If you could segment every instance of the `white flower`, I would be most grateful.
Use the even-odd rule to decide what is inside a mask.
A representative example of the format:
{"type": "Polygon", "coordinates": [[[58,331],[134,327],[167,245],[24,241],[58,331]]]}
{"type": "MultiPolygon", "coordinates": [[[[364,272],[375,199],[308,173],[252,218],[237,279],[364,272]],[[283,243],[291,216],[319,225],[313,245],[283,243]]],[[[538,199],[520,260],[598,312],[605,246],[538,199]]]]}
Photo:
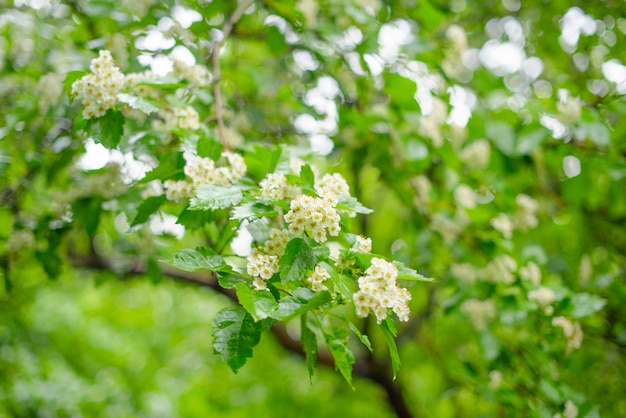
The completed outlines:
{"type": "Polygon", "coordinates": [[[180,202],[193,196],[193,192],[194,188],[192,183],[185,181],[166,180],[163,185],[165,190],[167,200],[175,202],[180,202]]]}
{"type": "Polygon", "coordinates": [[[462,303],[461,307],[461,311],[467,315],[476,329],[481,330],[485,329],[487,321],[495,318],[496,314],[496,309],[494,301],[491,299],[484,300],[470,299],[462,303]]]}
{"type": "Polygon", "coordinates": [[[105,115],[108,110],[114,107],[117,101],[117,94],[124,85],[124,76],[114,64],[113,60],[109,51],[101,50],[98,58],[92,60],[90,67],[92,73],[85,76],[76,81],[72,85],[72,95],[82,100],[85,107],[83,111],[83,117],[86,119],[96,118],[105,115]]]}
{"type": "Polygon", "coordinates": [[[333,174],[326,174],[320,179],[315,181],[315,189],[320,197],[330,199],[332,198],[337,199],[341,196],[350,197],[350,192],[349,187],[345,179],[338,172],[333,174]]]}
{"type": "Polygon", "coordinates": [[[537,289],[528,292],[528,298],[529,300],[537,302],[545,311],[547,308],[549,313],[553,310],[548,309],[550,304],[554,301],[556,296],[553,290],[546,287],[542,286],[537,289]]]}
{"type": "Polygon", "coordinates": [[[391,263],[379,258],[372,258],[371,265],[366,271],[366,275],[358,278],[359,290],[353,296],[357,316],[362,317],[366,317],[370,312],[374,313],[378,323],[381,323],[387,316],[388,309],[392,309],[393,311],[401,321],[408,321],[410,313],[408,303],[411,299],[411,295],[407,289],[399,287],[396,283],[398,272],[397,267],[391,263]]]}
{"type": "Polygon", "coordinates": [[[266,281],[272,277],[279,269],[277,256],[265,254],[254,250],[253,253],[248,257],[247,272],[250,275],[254,278],[253,284],[257,290],[262,290],[266,289],[266,281]]]}
{"type": "Polygon", "coordinates": [[[355,242],[352,247],[353,250],[357,252],[366,253],[371,253],[372,249],[372,242],[371,238],[366,237],[362,235],[357,235],[359,236],[356,236],[355,242]]]}
{"type": "Polygon", "coordinates": [[[291,201],[290,206],[290,210],[284,217],[285,222],[289,223],[289,231],[294,234],[299,235],[308,232],[316,242],[325,242],[327,239],[327,233],[333,236],[338,236],[340,229],[339,224],[340,218],[337,212],[333,207],[334,202],[328,199],[318,198],[305,195],[300,195],[291,201]]]}
{"type": "Polygon", "coordinates": [[[579,348],[582,342],[583,338],[583,332],[581,327],[579,323],[563,316],[559,316],[552,319],[552,325],[556,327],[560,327],[562,330],[564,335],[567,340],[567,351],[568,353],[575,349],[579,348]]]}
{"type": "Polygon", "coordinates": [[[459,156],[464,163],[471,168],[476,169],[483,169],[489,164],[490,156],[490,143],[486,140],[482,139],[471,143],[462,150],[459,156]]]}
{"type": "Polygon", "coordinates": [[[493,260],[484,268],[480,270],[480,275],[483,280],[495,283],[502,282],[500,283],[509,284],[513,283],[515,279],[515,275],[513,274],[517,268],[517,264],[514,259],[507,255],[500,255],[493,260]]]}
{"type": "Polygon", "coordinates": [[[318,291],[327,290],[327,287],[322,283],[330,278],[330,274],[326,269],[319,265],[316,265],[313,273],[308,277],[307,281],[311,286],[312,291],[318,291]]]}
{"type": "Polygon", "coordinates": [[[497,217],[491,219],[490,223],[493,228],[501,232],[505,239],[511,239],[514,226],[512,222],[508,216],[504,213],[500,213],[497,217]]]}
{"type": "Polygon", "coordinates": [[[538,286],[540,284],[542,275],[540,269],[535,263],[531,261],[525,266],[520,269],[520,275],[523,279],[531,281],[534,285],[538,286]]]}
{"type": "Polygon", "coordinates": [[[264,243],[263,251],[268,254],[277,256],[279,257],[283,255],[286,247],[289,241],[289,233],[287,230],[277,229],[272,229],[270,232],[270,239],[264,243]]]}
{"type": "Polygon", "coordinates": [[[472,209],[476,207],[476,195],[472,188],[466,185],[462,184],[455,189],[454,193],[454,197],[458,205],[465,208],[472,209]]]}
{"type": "Polygon", "coordinates": [[[199,129],[200,125],[199,115],[193,107],[189,106],[184,108],[174,107],[167,108],[160,111],[159,115],[163,120],[162,124],[158,123],[154,127],[168,131],[179,129],[185,129],[194,130],[199,129]]]}
{"type": "Polygon", "coordinates": [[[261,197],[270,200],[282,200],[286,198],[289,194],[289,185],[286,177],[284,174],[274,173],[270,173],[260,182],[261,190],[261,197]]]}

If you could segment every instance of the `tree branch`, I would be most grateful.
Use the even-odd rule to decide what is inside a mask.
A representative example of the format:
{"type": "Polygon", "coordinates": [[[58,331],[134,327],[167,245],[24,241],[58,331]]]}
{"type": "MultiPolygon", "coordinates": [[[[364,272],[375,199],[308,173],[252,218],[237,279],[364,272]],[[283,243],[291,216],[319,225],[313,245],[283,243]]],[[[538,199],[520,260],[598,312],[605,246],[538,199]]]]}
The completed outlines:
{"type": "Polygon", "coordinates": [[[215,107],[215,117],[218,127],[218,134],[225,150],[228,150],[229,148],[226,138],[225,127],[223,117],[223,102],[220,84],[221,80],[220,49],[222,45],[228,37],[236,24],[248,8],[253,4],[254,0],[243,0],[222,28],[221,34],[213,33],[212,50],[212,59],[213,67],[215,107]]]}

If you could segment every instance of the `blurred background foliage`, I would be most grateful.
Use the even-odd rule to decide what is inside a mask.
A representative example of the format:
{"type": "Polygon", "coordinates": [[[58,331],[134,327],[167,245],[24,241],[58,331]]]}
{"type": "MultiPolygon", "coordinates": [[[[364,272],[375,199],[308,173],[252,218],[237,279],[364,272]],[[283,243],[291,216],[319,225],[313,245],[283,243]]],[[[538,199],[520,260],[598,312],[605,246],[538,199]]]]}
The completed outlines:
{"type": "MultiPolygon", "coordinates": [[[[439,280],[412,292],[414,321],[399,331],[403,367],[396,383],[413,416],[626,417],[626,284],[626,123],[625,20],[622,1],[579,2],[556,1],[318,0],[282,1],[255,1],[227,39],[220,57],[228,136],[235,146],[250,150],[253,144],[289,144],[310,153],[319,165],[341,173],[349,180],[353,194],[376,212],[353,222],[356,229],[374,239],[374,252],[391,256],[439,280]],[[579,348],[569,339],[550,321],[559,315],[580,324],[585,335],[579,348]],[[527,295],[539,286],[532,280],[531,261],[551,294],[549,309],[527,295]],[[473,301],[484,301],[482,314],[473,301]]],[[[170,280],[156,262],[202,241],[199,231],[183,231],[166,210],[126,234],[141,199],[139,191],[128,187],[180,140],[175,133],[150,129],[151,120],[127,121],[125,138],[117,151],[109,152],[85,140],[77,125],[80,105],[70,102],[64,82],[67,72],[86,69],[99,49],[109,49],[123,72],[164,68],[172,56],[210,66],[211,41],[238,5],[232,1],[0,0],[0,265],[2,273],[0,312],[0,416],[317,416],[394,416],[398,408],[374,381],[356,378],[354,391],[336,373],[322,368],[310,383],[303,360],[267,335],[247,365],[236,376],[211,352],[210,320],[229,301],[209,288],[170,280]],[[79,262],[93,251],[112,260],[105,266],[79,262]],[[148,264],[147,276],[130,275],[137,262],[148,264]]],[[[212,134],[215,127],[213,89],[209,86],[195,92],[191,102],[212,134]]]]}

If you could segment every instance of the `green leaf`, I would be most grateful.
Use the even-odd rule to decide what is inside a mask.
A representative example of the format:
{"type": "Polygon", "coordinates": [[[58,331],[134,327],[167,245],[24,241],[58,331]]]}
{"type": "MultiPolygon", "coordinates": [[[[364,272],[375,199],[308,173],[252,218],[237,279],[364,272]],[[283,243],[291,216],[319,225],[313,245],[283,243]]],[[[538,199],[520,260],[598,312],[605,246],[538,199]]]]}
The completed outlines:
{"type": "Polygon", "coordinates": [[[272,315],[278,308],[278,304],[270,292],[262,290],[260,291],[252,289],[247,283],[241,282],[235,286],[238,299],[240,303],[253,317],[255,321],[259,321],[272,316],[272,315]]]}
{"type": "Polygon", "coordinates": [[[572,306],[571,317],[575,319],[581,318],[592,314],[601,310],[606,304],[606,300],[597,296],[586,293],[578,293],[572,296],[571,301],[572,306]]]}
{"type": "Polygon", "coordinates": [[[310,165],[306,164],[301,167],[300,172],[300,177],[302,181],[303,186],[308,189],[313,190],[314,190],[314,183],[315,181],[314,174],[310,165]]]}
{"type": "Polygon", "coordinates": [[[406,267],[402,262],[396,261],[391,262],[398,268],[398,279],[402,280],[423,281],[434,281],[434,279],[429,277],[424,276],[413,269],[406,267]]]}
{"type": "Polygon", "coordinates": [[[345,300],[352,301],[353,294],[357,291],[357,287],[356,282],[353,278],[347,275],[343,274],[334,274],[336,275],[331,275],[330,279],[334,285],[334,289],[340,293],[345,300]]]}
{"type": "Polygon", "coordinates": [[[582,130],[587,138],[594,143],[599,146],[606,146],[610,145],[610,131],[604,123],[598,122],[594,122],[590,123],[581,123],[580,125],[582,130]]]}
{"type": "Polygon", "coordinates": [[[342,196],[344,197],[340,197],[338,204],[336,206],[337,209],[349,210],[357,213],[364,214],[368,214],[373,212],[373,210],[366,207],[361,203],[354,197],[348,197],[342,196]]]}
{"type": "Polygon", "coordinates": [[[221,354],[222,358],[235,373],[244,365],[248,358],[252,357],[253,353],[253,348],[260,342],[261,334],[272,326],[272,320],[267,320],[255,322],[252,316],[241,307],[230,307],[224,309],[217,313],[213,321],[212,330],[212,343],[215,354],[221,354]]]}
{"type": "Polygon", "coordinates": [[[146,275],[152,282],[156,284],[161,282],[163,275],[158,263],[154,258],[150,257],[147,260],[146,271],[146,275]]]}
{"type": "Polygon", "coordinates": [[[359,339],[366,348],[371,352],[373,352],[373,348],[369,339],[367,335],[362,334],[360,330],[352,322],[348,322],[349,327],[359,339]]]}
{"type": "Polygon", "coordinates": [[[104,116],[97,118],[88,120],[86,126],[86,130],[96,143],[100,143],[107,148],[111,149],[115,149],[121,141],[124,129],[125,118],[121,112],[114,110],[108,110],[104,116]]]}
{"type": "Polygon", "coordinates": [[[88,74],[88,72],[86,71],[69,71],[71,72],[67,72],[64,81],[64,90],[66,94],[71,95],[72,88],[72,84],[79,79],[88,74]]]}
{"type": "Polygon", "coordinates": [[[306,359],[307,371],[308,369],[310,380],[315,372],[314,371],[317,366],[317,358],[318,350],[317,337],[315,333],[307,324],[307,315],[301,315],[301,341],[303,350],[305,354],[306,359]]]}
{"type": "Polygon", "coordinates": [[[279,263],[281,282],[285,283],[300,280],[304,278],[307,272],[315,267],[316,261],[315,256],[311,247],[303,238],[293,238],[287,245],[285,249],[285,254],[280,258],[279,263]]]}
{"type": "Polygon", "coordinates": [[[352,366],[355,361],[354,356],[348,347],[348,338],[349,334],[346,329],[335,327],[332,334],[324,332],[325,341],[335,361],[335,368],[339,371],[351,387],[352,385],[352,366]]]}
{"type": "Polygon", "coordinates": [[[186,85],[187,82],[181,81],[174,77],[169,77],[165,76],[154,80],[146,80],[138,82],[136,85],[141,86],[157,87],[161,90],[172,90],[177,89],[186,85]]]}
{"type": "Polygon", "coordinates": [[[226,289],[231,289],[236,287],[240,283],[248,283],[249,279],[236,274],[218,274],[218,282],[220,286],[226,289]]]}
{"type": "Polygon", "coordinates": [[[197,147],[197,152],[198,156],[206,158],[210,158],[211,160],[216,161],[220,158],[223,150],[223,146],[221,142],[217,141],[216,140],[205,136],[201,136],[198,140],[197,147]]]}
{"type": "Polygon", "coordinates": [[[420,109],[415,98],[415,95],[417,88],[415,81],[409,79],[397,74],[385,72],[383,75],[384,77],[385,85],[383,91],[390,97],[391,103],[402,109],[404,111],[416,111],[420,109]]]}
{"type": "Polygon", "coordinates": [[[50,279],[56,279],[60,275],[62,267],[62,260],[53,249],[49,249],[45,251],[39,251],[35,253],[35,256],[42,266],[44,270],[50,279]]]}
{"type": "Polygon", "coordinates": [[[159,195],[150,197],[143,201],[139,206],[137,210],[137,214],[131,224],[131,226],[135,226],[143,223],[147,221],[149,217],[159,209],[163,203],[167,200],[165,195],[159,195]]]}
{"type": "Polygon", "coordinates": [[[102,198],[96,197],[86,197],[88,198],[77,199],[72,205],[72,212],[73,210],[75,220],[84,226],[85,230],[90,237],[93,237],[97,230],[100,222],[100,218],[102,211],[102,198]]]}
{"type": "Polygon", "coordinates": [[[189,209],[187,206],[180,214],[175,224],[183,225],[186,229],[198,229],[204,227],[204,225],[212,221],[215,217],[215,212],[211,211],[193,210],[189,209]]]}
{"type": "Polygon", "coordinates": [[[269,216],[274,216],[278,214],[272,205],[269,205],[258,202],[250,202],[233,208],[231,212],[231,219],[238,219],[259,218],[269,216]]]}
{"type": "Polygon", "coordinates": [[[193,210],[221,209],[226,208],[239,203],[243,197],[242,188],[235,186],[226,187],[213,185],[201,185],[195,190],[196,197],[191,199],[189,208],[193,210]]]}
{"type": "Polygon", "coordinates": [[[119,93],[117,97],[118,101],[126,104],[130,107],[141,111],[147,114],[158,112],[161,108],[154,104],[150,101],[144,98],[123,93],[119,93]]]}
{"type": "Polygon", "coordinates": [[[280,320],[288,320],[304,313],[320,307],[331,302],[332,298],[328,291],[314,292],[309,289],[300,287],[293,291],[291,295],[283,298],[279,301],[277,310],[272,313],[272,318],[280,320]]]}
{"type": "Polygon", "coordinates": [[[505,122],[496,120],[495,121],[486,122],[486,136],[493,141],[499,150],[506,155],[511,156],[515,155],[516,150],[515,137],[515,132],[512,126],[505,122]]]}
{"type": "Polygon", "coordinates": [[[195,250],[185,249],[178,252],[174,255],[172,260],[167,262],[180,270],[189,271],[207,270],[219,272],[229,272],[232,268],[226,264],[222,257],[216,254],[209,249],[204,247],[197,247],[195,250]]]}
{"type": "Polygon", "coordinates": [[[397,333],[394,324],[390,318],[386,318],[381,324],[381,329],[389,349],[389,354],[391,359],[392,365],[392,369],[394,380],[398,372],[401,365],[400,359],[397,347],[395,342],[394,337],[397,333]]]}
{"type": "Polygon", "coordinates": [[[144,183],[154,180],[164,180],[169,179],[180,180],[185,178],[184,172],[185,160],[182,152],[172,152],[164,155],[160,160],[158,166],[146,174],[144,178],[139,182],[144,183]]]}

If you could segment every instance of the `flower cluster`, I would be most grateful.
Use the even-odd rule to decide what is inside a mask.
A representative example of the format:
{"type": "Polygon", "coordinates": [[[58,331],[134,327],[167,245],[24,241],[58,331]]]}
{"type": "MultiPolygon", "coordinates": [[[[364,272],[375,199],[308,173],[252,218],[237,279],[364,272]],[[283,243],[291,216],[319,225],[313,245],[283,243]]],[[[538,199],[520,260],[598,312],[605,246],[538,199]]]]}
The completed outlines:
{"type": "Polygon", "coordinates": [[[333,236],[338,236],[340,229],[339,223],[340,217],[336,210],[332,207],[336,200],[321,198],[317,198],[305,195],[300,195],[291,201],[290,206],[290,210],[284,217],[285,222],[289,223],[289,231],[294,234],[310,233],[313,239],[319,243],[327,241],[327,233],[333,236]]]}
{"type": "Polygon", "coordinates": [[[159,112],[159,115],[162,121],[155,121],[156,127],[158,129],[168,131],[179,129],[197,130],[200,126],[200,122],[198,113],[193,107],[189,106],[183,108],[174,107],[165,109],[159,112]]]}
{"type": "Polygon", "coordinates": [[[461,311],[467,315],[476,329],[481,330],[485,329],[487,321],[496,317],[496,309],[494,301],[490,299],[485,300],[469,299],[464,302],[461,306],[461,311]]]}
{"type": "Polygon", "coordinates": [[[270,279],[279,270],[278,261],[279,257],[274,255],[265,254],[258,251],[253,251],[251,255],[248,258],[247,269],[247,273],[254,277],[253,284],[257,290],[263,290],[267,289],[266,281],[270,279]]]}
{"type": "Polygon", "coordinates": [[[346,181],[341,174],[336,173],[334,174],[326,174],[320,179],[316,181],[314,186],[317,193],[320,197],[330,199],[342,196],[350,197],[350,192],[349,187],[346,181]]]}
{"type": "Polygon", "coordinates": [[[263,252],[270,255],[274,255],[279,257],[283,255],[290,238],[288,231],[283,229],[272,229],[270,232],[270,237],[268,241],[266,241],[263,247],[263,252]]]}
{"type": "Polygon", "coordinates": [[[113,108],[117,101],[117,95],[119,91],[124,85],[124,74],[120,72],[119,68],[115,66],[110,52],[105,50],[101,50],[98,58],[92,60],[90,67],[92,74],[89,74],[79,79],[72,84],[72,96],[82,99],[84,107],[83,114],[84,119],[88,119],[100,117],[106,114],[107,110],[113,108]]]}
{"type": "Polygon", "coordinates": [[[563,333],[567,341],[567,349],[568,353],[575,349],[579,348],[582,342],[583,338],[583,332],[581,327],[579,323],[562,316],[552,318],[552,324],[553,326],[562,328],[563,333]]]}
{"type": "Polygon", "coordinates": [[[313,291],[321,291],[327,289],[323,282],[330,278],[329,272],[323,267],[317,264],[313,273],[308,277],[307,281],[310,285],[313,291]]]}
{"type": "Polygon", "coordinates": [[[270,173],[260,182],[261,192],[261,197],[270,200],[282,200],[288,197],[290,190],[288,182],[286,177],[284,174],[274,173],[270,173]]]}
{"type": "Polygon", "coordinates": [[[517,264],[514,259],[507,255],[500,255],[493,260],[485,267],[480,272],[481,278],[486,281],[497,283],[511,284],[515,281],[515,277],[514,273],[517,269],[517,264]]]}
{"type": "Polygon", "coordinates": [[[528,292],[528,300],[534,301],[538,303],[547,315],[551,315],[554,311],[554,308],[550,305],[556,300],[556,296],[553,290],[549,288],[544,286],[540,286],[539,288],[532,290],[528,292]]]}
{"type": "Polygon", "coordinates": [[[183,180],[176,181],[174,180],[167,180],[163,183],[167,200],[175,202],[180,202],[193,196],[194,189],[193,184],[187,181],[183,180]]]}
{"type": "Polygon", "coordinates": [[[538,221],[536,213],[539,206],[537,201],[528,195],[520,194],[516,198],[516,203],[518,204],[519,208],[514,217],[515,226],[520,229],[524,230],[534,228],[538,225],[538,221]]]}
{"type": "Polygon", "coordinates": [[[371,253],[372,249],[372,242],[371,238],[366,237],[362,235],[358,235],[357,237],[356,235],[355,243],[353,244],[352,249],[356,252],[367,253],[371,253]]]}
{"type": "Polygon", "coordinates": [[[208,84],[210,80],[210,74],[208,70],[205,66],[199,65],[189,65],[179,60],[174,60],[173,63],[172,75],[177,78],[184,79],[188,81],[192,86],[200,87],[208,84]]]}
{"type": "Polygon", "coordinates": [[[353,296],[353,300],[355,304],[357,317],[366,317],[370,312],[374,313],[378,323],[381,323],[387,316],[387,310],[391,308],[401,321],[408,321],[409,315],[409,310],[408,303],[411,299],[411,295],[407,289],[399,287],[396,282],[398,271],[397,267],[393,264],[380,258],[372,258],[371,265],[366,271],[366,275],[362,276],[358,279],[359,289],[353,296]]]}

